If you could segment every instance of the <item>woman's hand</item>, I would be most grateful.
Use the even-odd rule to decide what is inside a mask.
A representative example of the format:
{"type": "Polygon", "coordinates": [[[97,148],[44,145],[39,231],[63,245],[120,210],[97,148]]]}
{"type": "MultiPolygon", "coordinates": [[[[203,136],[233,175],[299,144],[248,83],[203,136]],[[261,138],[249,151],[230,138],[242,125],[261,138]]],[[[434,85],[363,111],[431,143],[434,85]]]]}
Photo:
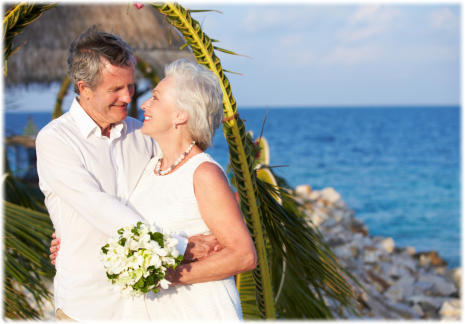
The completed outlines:
{"type": "Polygon", "coordinates": [[[52,236],[52,240],[50,246],[50,251],[51,253],[49,257],[51,261],[52,264],[55,265],[56,261],[57,254],[59,250],[60,246],[60,240],[56,238],[56,233],[53,233],[52,236]]]}
{"type": "Polygon", "coordinates": [[[221,250],[221,246],[216,238],[212,235],[205,235],[202,234],[189,237],[187,246],[182,263],[188,263],[201,260],[207,257],[213,253],[221,250]]]}

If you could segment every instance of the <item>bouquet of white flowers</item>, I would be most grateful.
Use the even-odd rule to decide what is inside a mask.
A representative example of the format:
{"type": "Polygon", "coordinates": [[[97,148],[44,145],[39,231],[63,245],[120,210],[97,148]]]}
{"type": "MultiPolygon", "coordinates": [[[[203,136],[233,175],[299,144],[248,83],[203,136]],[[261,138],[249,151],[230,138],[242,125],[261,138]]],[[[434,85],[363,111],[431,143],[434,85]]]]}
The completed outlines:
{"type": "Polygon", "coordinates": [[[135,226],[127,226],[118,230],[116,237],[109,239],[105,245],[101,249],[101,258],[105,268],[108,279],[120,289],[124,294],[139,295],[151,291],[158,292],[158,286],[164,289],[168,288],[170,282],[164,279],[168,268],[175,268],[179,265],[183,258],[176,249],[177,239],[173,238],[169,234],[158,232],[155,227],[146,225],[139,221],[135,226]]]}

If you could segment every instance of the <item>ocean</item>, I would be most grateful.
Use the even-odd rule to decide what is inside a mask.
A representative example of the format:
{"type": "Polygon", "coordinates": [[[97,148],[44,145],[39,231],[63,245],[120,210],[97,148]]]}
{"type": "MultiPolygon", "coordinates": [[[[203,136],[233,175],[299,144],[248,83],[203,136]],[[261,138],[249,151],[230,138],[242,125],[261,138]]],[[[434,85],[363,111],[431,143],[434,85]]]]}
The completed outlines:
{"type": "MultiPolygon", "coordinates": [[[[394,239],[396,246],[413,246],[418,251],[436,250],[447,261],[450,267],[460,266],[461,247],[460,190],[460,107],[387,107],[275,108],[269,109],[261,108],[239,109],[238,111],[248,130],[252,130],[256,138],[260,134],[265,116],[267,116],[262,135],[269,141],[271,165],[280,166],[274,170],[294,187],[300,184],[308,184],[316,190],[331,187],[338,191],[357,217],[367,225],[371,235],[390,237],[394,239]]],[[[35,112],[6,112],[4,122],[5,136],[22,133],[29,117],[33,119],[38,130],[51,120],[51,113],[35,112]]],[[[218,131],[208,152],[225,168],[228,162],[228,154],[226,142],[222,133],[218,131]]],[[[21,166],[14,160],[19,158],[9,149],[8,156],[17,172],[21,173],[21,166]]]]}

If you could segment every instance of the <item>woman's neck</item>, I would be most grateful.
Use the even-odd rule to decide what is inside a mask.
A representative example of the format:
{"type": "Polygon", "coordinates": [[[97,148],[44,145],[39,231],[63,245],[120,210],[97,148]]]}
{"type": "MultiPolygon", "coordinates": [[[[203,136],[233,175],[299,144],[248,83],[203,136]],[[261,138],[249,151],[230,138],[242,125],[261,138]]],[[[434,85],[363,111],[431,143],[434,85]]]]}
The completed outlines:
{"type": "MultiPolygon", "coordinates": [[[[175,163],[175,162],[189,147],[193,142],[192,138],[184,136],[178,136],[172,135],[165,138],[160,138],[156,139],[157,142],[161,149],[163,158],[161,165],[161,169],[163,170],[168,168],[175,163]]],[[[190,156],[197,153],[199,149],[196,146],[185,156],[183,161],[179,165],[183,164],[188,158],[190,156]]]]}

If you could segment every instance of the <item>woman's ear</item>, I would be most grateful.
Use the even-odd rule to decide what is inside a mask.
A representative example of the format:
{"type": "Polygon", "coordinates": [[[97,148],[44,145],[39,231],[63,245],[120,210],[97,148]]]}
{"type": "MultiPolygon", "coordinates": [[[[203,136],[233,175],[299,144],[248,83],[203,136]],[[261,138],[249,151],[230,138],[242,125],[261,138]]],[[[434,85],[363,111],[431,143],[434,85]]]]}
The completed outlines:
{"type": "Polygon", "coordinates": [[[175,123],[178,125],[182,124],[186,124],[188,120],[189,116],[189,114],[185,111],[179,110],[176,112],[175,123]]]}

